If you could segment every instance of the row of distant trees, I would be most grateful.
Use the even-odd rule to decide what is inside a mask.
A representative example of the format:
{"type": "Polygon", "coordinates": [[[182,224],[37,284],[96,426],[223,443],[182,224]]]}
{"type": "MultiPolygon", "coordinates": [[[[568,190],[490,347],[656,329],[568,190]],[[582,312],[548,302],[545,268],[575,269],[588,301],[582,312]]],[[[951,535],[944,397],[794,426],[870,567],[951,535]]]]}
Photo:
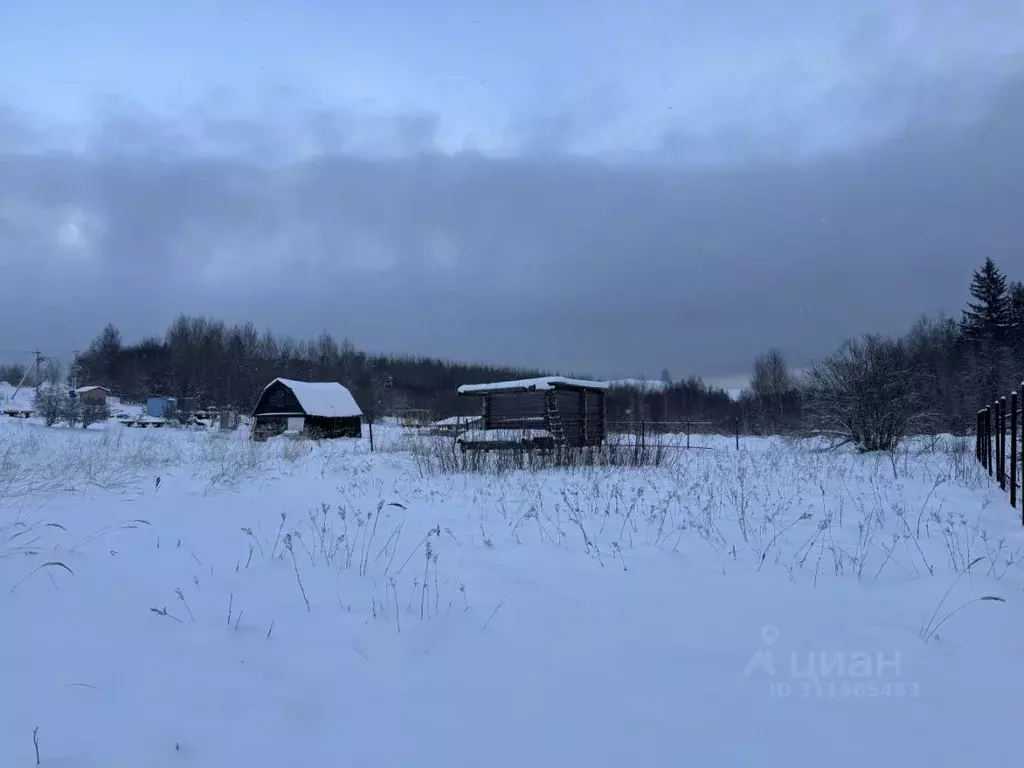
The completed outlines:
{"type": "MultiPolygon", "coordinates": [[[[666,369],[657,385],[624,386],[610,391],[607,417],[617,423],[707,421],[715,428],[730,428],[738,422],[744,431],[768,435],[820,433],[834,435],[868,450],[890,449],[908,432],[965,434],[973,427],[976,410],[1016,387],[1024,370],[1024,283],[1010,282],[990,258],[974,273],[969,289],[971,298],[959,318],[923,318],[902,336],[867,335],[846,342],[831,356],[804,371],[791,371],[782,352],[774,348],[755,359],[750,383],[737,402],[728,393],[694,378],[674,382],[666,369]]],[[[339,342],[326,332],[307,342],[258,331],[252,323],[231,326],[213,318],[178,316],[164,335],[125,344],[117,328],[109,324],[79,357],[74,372],[81,383],[105,385],[127,401],[141,402],[153,394],[195,398],[202,404],[251,409],[265,385],[278,376],[306,380],[327,380],[345,382],[370,417],[410,410],[425,410],[437,417],[467,413],[478,405],[457,397],[458,385],[544,375],[544,371],[407,356],[372,355],[356,349],[346,338],[339,342]]],[[[63,379],[59,364],[49,360],[41,367],[40,379],[56,384],[63,379]]],[[[0,367],[0,378],[16,383],[23,378],[24,367],[0,367]]]]}
{"type": "Polygon", "coordinates": [[[27,366],[21,363],[14,363],[0,364],[0,381],[4,381],[16,386],[20,384],[31,387],[35,387],[44,383],[55,385],[63,384],[65,380],[65,371],[60,361],[51,358],[44,361],[40,367],[37,375],[35,368],[27,366]]]}
{"type": "MultiPolygon", "coordinates": [[[[413,410],[427,411],[436,417],[473,413],[479,404],[456,395],[459,385],[546,375],[551,371],[449,361],[424,357],[371,355],[357,349],[346,339],[339,341],[326,332],[306,342],[257,330],[252,323],[229,325],[215,319],[181,315],[162,336],[125,344],[118,329],[109,324],[78,358],[76,368],[79,383],[105,385],[126,401],[142,402],[149,396],[195,397],[202,405],[232,406],[244,411],[252,408],[263,388],[276,377],[341,382],[351,389],[366,413],[371,417],[413,410]]],[[[663,373],[664,382],[655,389],[639,386],[617,388],[608,397],[608,419],[618,422],[705,420],[730,425],[741,411],[727,393],[696,378],[673,382],[663,373]]]]}
{"type": "Polygon", "coordinates": [[[907,434],[947,432],[964,435],[973,428],[977,409],[1019,386],[1024,370],[1024,283],[1010,282],[990,258],[974,274],[969,289],[971,297],[959,318],[923,318],[902,336],[867,335],[844,343],[836,353],[803,372],[791,372],[779,350],[771,350],[756,360],[749,388],[742,395],[741,406],[753,428],[764,434],[817,431],[839,437],[865,450],[890,450],[907,434]]]}

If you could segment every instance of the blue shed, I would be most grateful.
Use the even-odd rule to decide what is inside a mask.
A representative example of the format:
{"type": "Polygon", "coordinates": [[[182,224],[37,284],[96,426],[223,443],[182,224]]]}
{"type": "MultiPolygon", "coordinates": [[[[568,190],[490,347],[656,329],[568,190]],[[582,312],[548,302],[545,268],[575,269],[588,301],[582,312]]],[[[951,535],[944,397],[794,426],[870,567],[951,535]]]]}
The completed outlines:
{"type": "Polygon", "coordinates": [[[167,418],[174,415],[177,408],[177,402],[176,398],[166,397],[150,397],[147,401],[147,415],[154,418],[167,418]]]}

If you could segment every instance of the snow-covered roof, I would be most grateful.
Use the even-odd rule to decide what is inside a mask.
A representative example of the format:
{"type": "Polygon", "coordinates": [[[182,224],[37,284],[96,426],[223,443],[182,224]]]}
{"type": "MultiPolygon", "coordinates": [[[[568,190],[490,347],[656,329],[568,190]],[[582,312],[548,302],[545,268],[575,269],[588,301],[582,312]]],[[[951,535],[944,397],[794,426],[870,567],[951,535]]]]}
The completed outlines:
{"type": "Polygon", "coordinates": [[[352,417],[361,416],[362,412],[349,390],[338,382],[305,382],[281,378],[277,378],[267,386],[264,391],[278,381],[292,391],[306,415],[318,417],[352,417]]]}
{"type": "Polygon", "coordinates": [[[460,394],[531,390],[544,391],[562,387],[604,390],[610,388],[607,382],[590,381],[553,376],[519,380],[460,386],[457,391],[460,394]]]}
{"type": "Polygon", "coordinates": [[[98,390],[101,390],[110,393],[111,390],[105,387],[97,385],[91,385],[78,388],[75,391],[80,394],[98,390]]]}

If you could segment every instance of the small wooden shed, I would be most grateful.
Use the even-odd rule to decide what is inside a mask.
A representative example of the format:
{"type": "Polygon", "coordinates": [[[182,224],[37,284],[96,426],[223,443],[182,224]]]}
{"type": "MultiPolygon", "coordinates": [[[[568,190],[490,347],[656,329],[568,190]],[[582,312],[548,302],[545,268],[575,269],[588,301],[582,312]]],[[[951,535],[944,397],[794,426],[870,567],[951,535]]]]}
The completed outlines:
{"type": "Polygon", "coordinates": [[[361,438],[362,412],[349,390],[338,382],[305,382],[281,378],[276,378],[264,389],[252,413],[253,418],[252,437],[256,440],[265,440],[270,437],[288,432],[301,434],[316,439],[328,439],[346,437],[361,438]]]}
{"type": "Polygon", "coordinates": [[[461,386],[457,390],[459,395],[480,397],[482,401],[482,429],[466,432],[458,440],[463,449],[498,449],[520,447],[550,448],[555,447],[581,447],[602,445],[606,436],[606,416],[605,395],[608,383],[560,377],[543,377],[531,379],[461,386]]]}
{"type": "Polygon", "coordinates": [[[90,404],[101,405],[106,404],[107,399],[111,392],[108,388],[96,385],[91,385],[78,388],[75,390],[75,394],[82,404],[90,404]]]}

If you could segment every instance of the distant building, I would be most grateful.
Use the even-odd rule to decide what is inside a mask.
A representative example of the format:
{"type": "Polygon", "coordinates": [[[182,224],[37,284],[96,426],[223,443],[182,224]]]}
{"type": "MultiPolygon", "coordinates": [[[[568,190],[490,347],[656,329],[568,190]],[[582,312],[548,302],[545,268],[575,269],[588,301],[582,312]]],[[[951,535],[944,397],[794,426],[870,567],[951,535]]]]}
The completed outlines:
{"type": "Polygon", "coordinates": [[[432,423],[429,428],[432,433],[439,434],[459,434],[468,430],[473,430],[482,429],[484,424],[483,416],[478,415],[473,416],[453,416],[432,423]]]}
{"type": "Polygon", "coordinates": [[[230,408],[225,408],[220,411],[218,415],[219,421],[219,430],[232,431],[238,428],[240,424],[240,415],[237,410],[230,408]]]}
{"type": "Polygon", "coordinates": [[[396,412],[396,416],[400,427],[418,427],[431,426],[432,412],[427,409],[403,409],[396,412]]]}
{"type": "Polygon", "coordinates": [[[604,442],[606,434],[605,411],[605,394],[609,386],[606,382],[589,381],[559,377],[545,377],[532,379],[462,386],[457,389],[459,395],[480,397],[482,401],[482,429],[467,431],[458,440],[463,449],[498,449],[518,447],[539,448],[596,446],[604,442]]]}
{"type": "Polygon", "coordinates": [[[174,417],[177,412],[177,399],[172,397],[150,397],[147,401],[147,416],[159,419],[169,419],[174,417]]]}
{"type": "Polygon", "coordinates": [[[306,382],[277,378],[264,389],[252,413],[253,421],[252,435],[254,440],[262,440],[288,432],[302,434],[315,439],[325,439],[346,437],[361,438],[362,412],[349,390],[338,382],[306,382]]]}
{"type": "Polygon", "coordinates": [[[91,385],[78,388],[74,390],[75,394],[82,404],[88,404],[105,405],[111,392],[107,387],[91,385]]]}

